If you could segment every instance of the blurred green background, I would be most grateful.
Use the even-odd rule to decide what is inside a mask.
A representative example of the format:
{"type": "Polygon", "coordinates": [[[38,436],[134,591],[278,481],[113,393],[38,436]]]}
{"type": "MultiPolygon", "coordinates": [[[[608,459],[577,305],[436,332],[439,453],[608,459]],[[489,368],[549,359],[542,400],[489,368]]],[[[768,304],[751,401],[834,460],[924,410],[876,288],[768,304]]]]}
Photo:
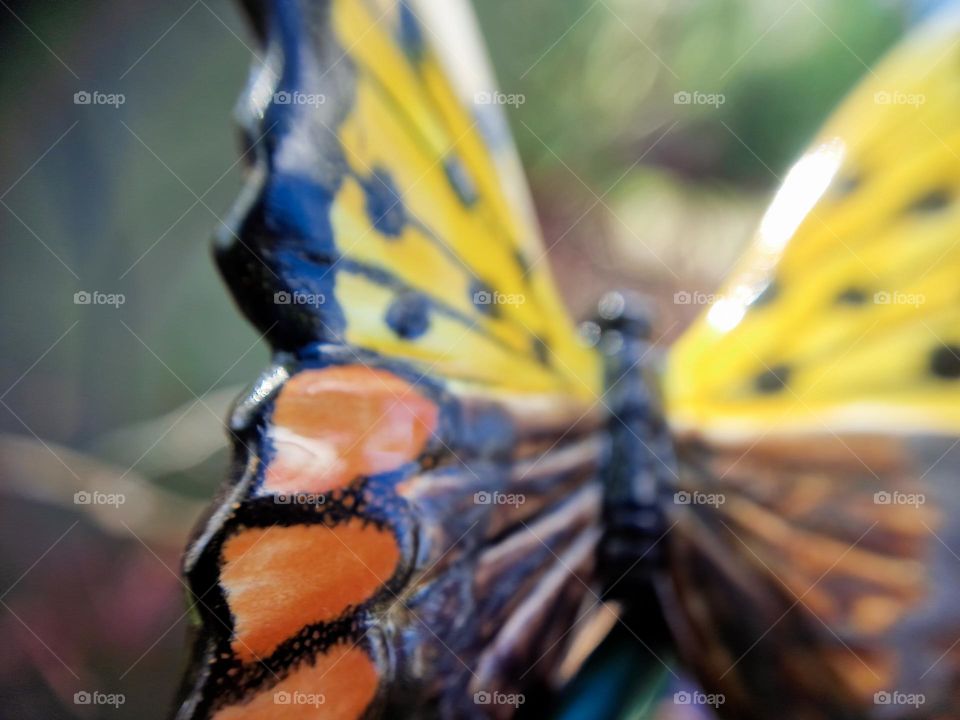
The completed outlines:
{"type": "MultiPolygon", "coordinates": [[[[231,399],[267,363],[267,349],[234,309],[212,266],[209,237],[237,194],[242,178],[230,109],[246,78],[252,40],[238,8],[224,0],[1,3],[0,228],[3,240],[0,375],[0,625],[0,715],[5,718],[160,717],[170,702],[184,657],[185,606],[177,569],[186,533],[227,466],[222,418],[231,399]],[[75,704],[74,693],[93,690],[126,696],[117,710],[75,704]],[[77,105],[73,96],[80,92],[123,93],[123,105],[77,105]],[[75,304],[75,292],[122,293],[122,306],[75,304]],[[84,492],[123,493],[123,505],[82,505],[84,492]]],[[[532,185],[553,262],[574,313],[584,315],[603,287],[618,285],[646,291],[661,308],[661,324],[671,337],[686,321],[667,300],[677,288],[711,290],[744,244],[774,187],[831,108],[910,23],[915,8],[888,0],[477,0],[477,10],[503,91],[526,98],[507,112],[532,185]],[[684,104],[679,93],[720,95],[723,102],[684,104]]]]}

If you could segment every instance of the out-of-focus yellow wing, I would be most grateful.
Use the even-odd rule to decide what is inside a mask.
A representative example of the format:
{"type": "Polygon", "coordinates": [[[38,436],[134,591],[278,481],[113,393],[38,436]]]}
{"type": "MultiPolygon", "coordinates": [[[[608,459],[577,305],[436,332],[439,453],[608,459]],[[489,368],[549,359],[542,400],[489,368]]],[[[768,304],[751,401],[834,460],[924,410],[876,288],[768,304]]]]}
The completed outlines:
{"type": "Polygon", "coordinates": [[[546,259],[496,93],[465,41],[451,53],[449,47],[471,18],[464,4],[409,3],[392,0],[329,0],[309,7],[310,33],[281,25],[267,28],[283,52],[269,54],[255,72],[241,113],[257,158],[254,179],[236,212],[238,233],[224,232],[218,252],[222,268],[243,307],[277,347],[294,350],[318,342],[338,344],[404,361],[451,382],[515,392],[553,393],[593,401],[601,389],[601,371],[596,352],[581,344],[553,284],[546,259]],[[418,13],[430,10],[433,23],[447,22],[439,34],[423,23],[418,13]],[[441,59],[460,54],[455,65],[441,59]],[[277,308],[277,294],[290,306],[277,308]]]}
{"type": "Polygon", "coordinates": [[[953,432],[960,430],[960,119],[960,36],[955,22],[924,29],[872,71],[823,129],[806,155],[791,170],[763,220],[752,247],[715,302],[677,344],[670,355],[665,390],[672,424],[677,428],[744,437],[758,432],[872,430],[899,433],[918,430],[953,432]]]}
{"type": "Polygon", "coordinates": [[[920,31],[869,73],[790,172],[761,223],[753,245],[715,302],[671,350],[664,383],[668,420],[677,437],[679,476],[673,502],[666,507],[674,527],[666,541],[670,582],[664,583],[665,605],[683,654],[708,690],[724,694],[723,716],[752,719],[924,718],[960,716],[960,618],[955,599],[960,591],[960,489],[960,191],[960,26],[942,20],[920,31]]]}

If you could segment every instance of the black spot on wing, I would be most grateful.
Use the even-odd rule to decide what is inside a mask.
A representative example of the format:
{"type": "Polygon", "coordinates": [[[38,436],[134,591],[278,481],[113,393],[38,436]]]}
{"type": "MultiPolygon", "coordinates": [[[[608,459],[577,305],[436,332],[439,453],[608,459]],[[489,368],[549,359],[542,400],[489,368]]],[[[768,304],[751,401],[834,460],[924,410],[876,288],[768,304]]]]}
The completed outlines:
{"type": "Polygon", "coordinates": [[[407,222],[407,213],[399,192],[390,174],[385,169],[379,168],[374,170],[372,177],[361,181],[366,201],[366,212],[371,223],[379,232],[388,237],[395,238],[401,235],[407,222]]]}
{"type": "Polygon", "coordinates": [[[522,277],[525,281],[529,282],[532,268],[523,251],[518,248],[514,250],[514,258],[517,265],[520,270],[522,277]]]}
{"type": "Polygon", "coordinates": [[[950,190],[943,188],[937,188],[920,197],[910,204],[906,211],[912,214],[932,214],[940,211],[949,206],[953,198],[950,190]]]}
{"type": "Polygon", "coordinates": [[[756,298],[751,302],[751,307],[763,307],[769,304],[778,297],[780,290],[779,284],[775,280],[771,280],[764,288],[756,298]]]}
{"type": "Polygon", "coordinates": [[[866,304],[869,298],[869,294],[864,289],[856,287],[849,287],[838,294],[835,299],[836,305],[854,306],[858,306],[866,304]]]}
{"type": "Polygon", "coordinates": [[[492,317],[497,317],[501,314],[499,306],[496,302],[496,294],[490,286],[480,280],[476,279],[470,284],[471,301],[478,311],[487,316],[492,317]]]}
{"type": "Polygon", "coordinates": [[[399,17],[398,36],[399,42],[404,52],[413,63],[420,63],[425,53],[425,44],[422,30],[416,17],[405,0],[401,0],[398,6],[399,17]]]}
{"type": "Polygon", "coordinates": [[[540,364],[545,366],[550,364],[550,352],[549,345],[541,338],[534,335],[532,343],[532,350],[537,360],[540,364]]]}
{"type": "Polygon", "coordinates": [[[784,364],[779,364],[771,368],[767,369],[755,378],[754,385],[756,391],[762,394],[772,394],[780,391],[785,388],[790,376],[791,370],[789,366],[784,364]]]}
{"type": "Polygon", "coordinates": [[[934,349],[930,356],[929,365],[931,373],[937,378],[953,380],[960,378],[960,345],[940,345],[934,349]]]}
{"type": "Polygon", "coordinates": [[[418,292],[408,291],[398,295],[388,308],[385,320],[387,324],[396,335],[404,339],[415,339],[426,333],[430,325],[430,302],[428,298],[418,292]]]}
{"type": "Polygon", "coordinates": [[[850,174],[846,175],[841,175],[836,178],[831,189],[831,193],[835,199],[842,199],[848,197],[861,187],[863,183],[862,176],[855,174],[850,174]]]}
{"type": "Polygon", "coordinates": [[[444,165],[445,172],[449,182],[461,203],[466,207],[471,207],[478,201],[478,194],[475,186],[467,170],[461,161],[456,156],[450,156],[445,160],[444,165]]]}

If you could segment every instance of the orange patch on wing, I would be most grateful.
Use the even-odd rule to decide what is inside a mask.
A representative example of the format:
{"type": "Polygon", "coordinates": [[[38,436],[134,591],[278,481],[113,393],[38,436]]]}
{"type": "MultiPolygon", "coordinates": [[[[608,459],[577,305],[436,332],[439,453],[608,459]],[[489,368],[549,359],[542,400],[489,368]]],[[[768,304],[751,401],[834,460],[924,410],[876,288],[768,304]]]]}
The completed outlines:
{"type": "Polygon", "coordinates": [[[344,720],[358,718],[374,698],[379,680],[377,669],[365,652],[357,646],[336,645],[326,653],[319,655],[314,665],[304,664],[273,687],[260,692],[244,703],[223,708],[214,715],[214,720],[261,720],[266,717],[275,720],[313,720],[319,717],[344,720]]]}
{"type": "Polygon", "coordinates": [[[344,485],[356,477],[388,471],[417,458],[437,426],[438,407],[405,381],[390,372],[354,365],[303,371],[287,381],[276,401],[269,434],[276,453],[266,470],[263,490],[275,493],[322,493],[344,485]]]}
{"type": "Polygon", "coordinates": [[[227,539],[223,545],[220,581],[234,620],[233,652],[242,660],[248,662],[268,656],[284,641],[307,625],[336,619],[350,606],[366,601],[394,574],[399,558],[399,549],[392,533],[353,519],[334,528],[318,525],[277,526],[244,530],[227,539]]]}

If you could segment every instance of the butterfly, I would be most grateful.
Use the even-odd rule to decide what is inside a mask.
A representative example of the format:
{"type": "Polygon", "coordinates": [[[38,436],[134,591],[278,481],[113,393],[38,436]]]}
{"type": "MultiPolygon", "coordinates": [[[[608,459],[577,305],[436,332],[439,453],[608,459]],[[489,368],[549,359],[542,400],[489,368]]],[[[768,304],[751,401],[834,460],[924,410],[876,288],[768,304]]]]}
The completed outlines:
{"type": "Polygon", "coordinates": [[[960,374],[955,195],[960,192],[958,32],[927,31],[898,51],[857,89],[786,178],[745,258],[718,299],[669,352],[663,376],[655,379],[650,327],[641,303],[623,292],[603,297],[596,320],[576,330],[550,275],[517,160],[465,4],[354,0],[275,0],[246,4],[262,47],[239,107],[249,180],[216,244],[217,263],[241,310],[273,346],[273,363],[237,402],[230,419],[234,458],[228,480],[187,548],[183,564],[196,616],[193,659],[174,715],[178,718],[512,717],[563,687],[620,619],[654,592],[684,661],[727,718],[951,717],[957,715],[958,577],[955,476],[960,374]]]}

